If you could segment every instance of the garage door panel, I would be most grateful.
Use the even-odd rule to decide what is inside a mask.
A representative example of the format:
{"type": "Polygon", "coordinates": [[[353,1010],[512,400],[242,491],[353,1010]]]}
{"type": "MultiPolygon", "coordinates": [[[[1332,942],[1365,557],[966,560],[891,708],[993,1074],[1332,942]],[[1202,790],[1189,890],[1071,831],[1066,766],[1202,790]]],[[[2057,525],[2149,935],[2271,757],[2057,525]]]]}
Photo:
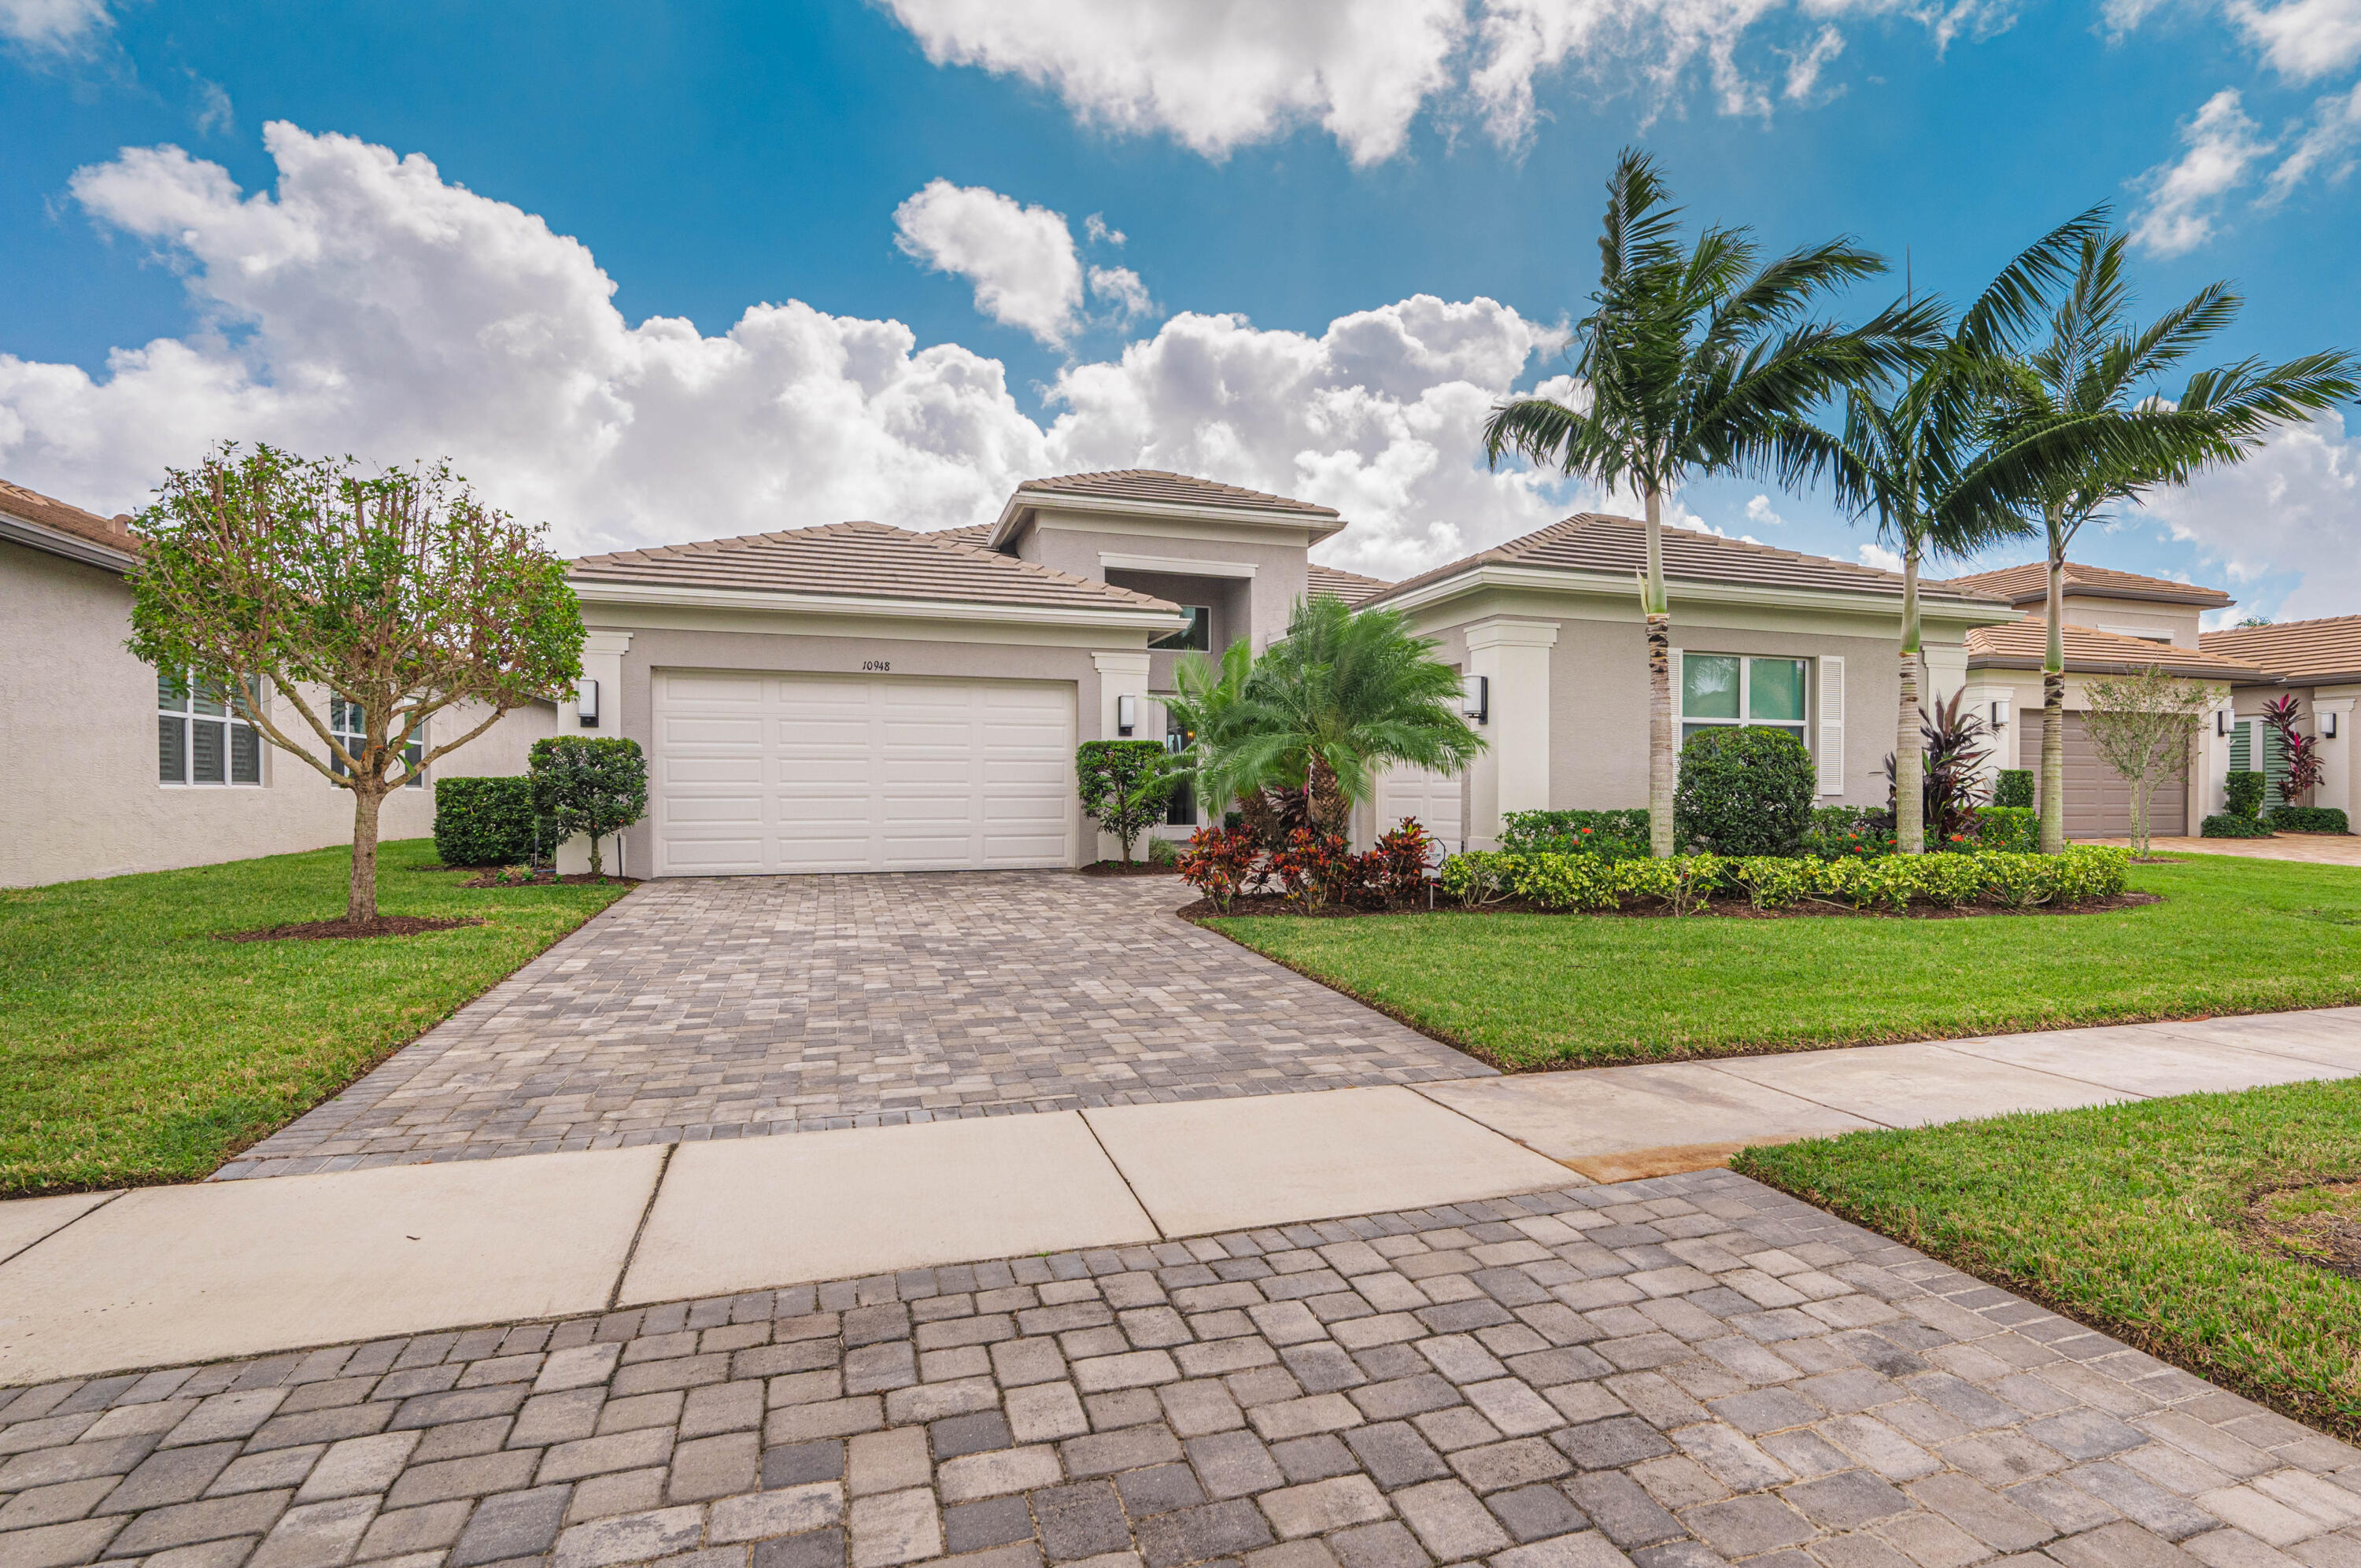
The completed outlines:
{"type": "Polygon", "coordinates": [[[1072,863],[1074,689],[1071,685],[859,676],[660,672],[655,685],[657,874],[701,874],[1059,866],[1072,863]]]}

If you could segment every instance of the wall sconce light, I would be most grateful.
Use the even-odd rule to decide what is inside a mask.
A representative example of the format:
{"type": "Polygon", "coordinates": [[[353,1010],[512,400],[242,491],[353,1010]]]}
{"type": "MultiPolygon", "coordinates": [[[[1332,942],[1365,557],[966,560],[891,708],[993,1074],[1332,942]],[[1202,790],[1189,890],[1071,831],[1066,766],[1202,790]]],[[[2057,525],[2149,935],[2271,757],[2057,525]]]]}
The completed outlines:
{"type": "Polygon", "coordinates": [[[599,725],[599,684],[595,678],[584,678],[577,683],[577,704],[578,725],[584,729],[597,729],[599,725]]]}
{"type": "Polygon", "coordinates": [[[2227,708],[2216,710],[2216,737],[2225,737],[2230,733],[2231,724],[2231,714],[2227,708]]]}
{"type": "Polygon", "coordinates": [[[1993,701],[1990,705],[1989,727],[1995,731],[2007,726],[2009,703],[2006,699],[1993,701]]]}
{"type": "Polygon", "coordinates": [[[1488,677],[1481,674],[1472,674],[1463,677],[1463,713],[1466,718],[1478,725],[1488,723],[1488,677]]]}
{"type": "Polygon", "coordinates": [[[2334,739],[2338,732],[2338,715],[2333,711],[2320,713],[2321,732],[2323,739],[2334,739]]]}
{"type": "Polygon", "coordinates": [[[1117,696],[1116,726],[1119,736],[1127,737],[1133,735],[1137,725],[1137,697],[1129,694],[1124,694],[1117,696]]]}

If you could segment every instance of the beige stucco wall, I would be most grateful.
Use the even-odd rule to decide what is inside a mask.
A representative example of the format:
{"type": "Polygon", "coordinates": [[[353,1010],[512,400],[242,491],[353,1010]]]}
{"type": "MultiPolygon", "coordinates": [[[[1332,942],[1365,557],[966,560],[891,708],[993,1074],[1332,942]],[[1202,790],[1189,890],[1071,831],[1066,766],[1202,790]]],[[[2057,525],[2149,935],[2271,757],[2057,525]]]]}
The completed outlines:
{"type": "Polygon", "coordinates": [[[1044,510],[1038,512],[1015,543],[1017,557],[1092,580],[1107,580],[1106,555],[1175,562],[1202,561],[1254,568],[1247,587],[1245,623],[1226,630],[1224,639],[1248,635],[1257,650],[1284,632],[1293,605],[1307,593],[1309,532],[1299,528],[1269,527],[1186,518],[1150,518],[1044,510]]]}
{"type": "MultiPolygon", "coordinates": [[[[1182,606],[1202,605],[1210,610],[1207,658],[1215,660],[1232,641],[1250,635],[1254,581],[1244,579],[1110,569],[1105,575],[1105,581],[1182,606]]],[[[1149,690],[1167,693],[1175,690],[1174,668],[1187,652],[1150,649],[1149,690]]]]}
{"type": "MultiPolygon", "coordinates": [[[[350,841],[352,798],[302,762],[265,745],[260,786],[167,786],[157,782],[156,674],[126,651],[130,596],[120,577],[108,571],[0,541],[0,790],[9,830],[0,837],[0,885],[18,886],[216,862],[350,841]]],[[[522,772],[530,740],[553,729],[554,713],[542,706],[516,713],[429,771],[434,776],[522,772]]],[[[384,839],[422,838],[432,831],[433,803],[430,786],[397,792],[383,807],[379,832],[384,839]]],[[[453,735],[480,719],[438,715],[436,734],[453,735]]]]}
{"type": "MultiPolygon", "coordinates": [[[[967,629],[964,640],[954,640],[945,624],[917,625],[879,619],[852,623],[818,617],[800,617],[794,630],[763,630],[782,619],[744,613],[666,610],[631,614],[612,606],[591,606],[588,609],[594,640],[602,632],[629,633],[629,647],[620,656],[620,693],[598,733],[628,736],[654,756],[652,672],[662,669],[863,674],[863,664],[884,662],[893,667],[873,677],[881,681],[917,677],[1071,682],[1076,689],[1076,741],[1113,738],[1112,695],[1119,687],[1144,692],[1144,675],[1102,674],[1098,664],[1111,653],[1138,658],[1145,635],[1021,626],[967,629]],[[653,619],[674,624],[632,624],[653,619]]],[[[624,866],[632,869],[654,865],[653,821],[644,820],[624,834],[624,866]]],[[[1074,842],[1090,852],[1095,839],[1075,802],[1071,806],[1074,842]]],[[[1162,738],[1146,733],[1155,708],[1142,701],[1140,738],[1162,738]]]]}
{"type": "MultiPolygon", "coordinates": [[[[2196,608],[2147,601],[2069,595],[2063,600],[2064,624],[2138,636],[2165,634],[2175,646],[2198,649],[2202,610],[2196,608]]],[[[2029,607],[2037,615],[2039,606],[2029,607]]]]}
{"type": "MultiPolygon", "coordinates": [[[[1554,627],[1556,640],[1547,652],[1548,805],[1555,809],[1632,808],[1646,805],[1648,697],[1644,626],[1635,598],[1519,588],[1483,588],[1415,612],[1417,629],[1438,642],[1436,656],[1464,670],[1471,669],[1467,629],[1499,621],[1554,627]]],[[[1672,609],[1674,648],[1684,652],[1843,660],[1842,791],[1818,797],[1821,804],[1885,805],[1883,762],[1895,743],[1899,706],[1898,615],[1886,609],[1805,609],[1675,599],[1672,609]]],[[[1929,617],[1924,632],[1935,697],[1946,697],[1964,683],[1963,627],[1929,617]]],[[[1516,722],[1514,698],[1496,686],[1487,739],[1497,748],[1513,743],[1500,727],[1516,722]]],[[[1806,742],[1821,755],[1825,696],[1817,688],[1817,663],[1806,742]]]]}

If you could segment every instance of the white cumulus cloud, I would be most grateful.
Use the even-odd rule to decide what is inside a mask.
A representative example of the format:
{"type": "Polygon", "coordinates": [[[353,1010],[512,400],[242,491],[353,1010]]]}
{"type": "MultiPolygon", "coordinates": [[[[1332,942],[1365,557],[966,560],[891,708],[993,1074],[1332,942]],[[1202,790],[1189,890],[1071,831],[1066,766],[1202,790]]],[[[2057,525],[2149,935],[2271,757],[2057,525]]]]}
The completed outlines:
{"type": "Polygon", "coordinates": [[[1899,17],[1921,23],[1940,49],[1960,35],[1982,37],[2009,25],[2016,0],[1332,0],[1320,4],[1273,4],[1268,0],[882,0],[938,65],[971,66],[1025,81],[1053,93],[1082,121],[1122,133],[1167,135],[1213,159],[1316,125],[1363,166],[1398,156],[1422,113],[1450,127],[1470,119],[1503,147],[1521,147],[1541,119],[1537,86],[1552,75],[1579,74],[1594,91],[1642,93],[1653,115],[1693,71],[1702,69],[1723,114],[1761,115],[1770,112],[1769,58],[1752,65],[1740,58],[1747,34],[1783,16],[1787,94],[1806,101],[1843,44],[1837,20],[1899,17]]]}
{"type": "Polygon", "coordinates": [[[1049,346],[1061,346],[1078,325],[1085,279],[1065,216],[1042,206],[1028,206],[985,187],[959,187],[939,177],[904,202],[895,214],[898,246],[908,255],[938,269],[965,277],[973,284],[976,310],[995,321],[1022,329],[1049,346]]]}
{"type": "Polygon", "coordinates": [[[1155,306],[1138,274],[1128,268],[1106,268],[1092,267],[1087,274],[1091,295],[1110,306],[1117,324],[1126,324],[1152,313],[1155,306]]]}
{"type": "Polygon", "coordinates": [[[1900,554],[1873,543],[1863,543],[1857,547],[1857,559],[1861,565],[1891,572],[1902,572],[1905,563],[1900,554]]]}
{"type": "Polygon", "coordinates": [[[2185,150],[2178,159],[2152,169],[2137,182],[2146,192],[2146,202],[2134,222],[2134,241],[2158,256],[2169,257],[2186,253],[2212,239],[2220,202],[2246,181],[2251,168],[2270,152],[2275,145],[2243,110],[2239,92],[2225,88],[2208,100],[2180,133],[2185,150]]]}
{"type": "Polygon", "coordinates": [[[1477,455],[1485,412],[1561,335],[1494,301],[1415,297],[1338,318],[1317,334],[1263,329],[1236,315],[1181,313],[1111,358],[1067,366],[1037,413],[1018,405],[999,362],[950,343],[922,346],[901,323],[831,315],[797,302],[755,304],[717,336],[676,318],[626,322],[589,250],[527,212],[448,182],[426,158],[273,122],[263,136],[279,174],[274,190],[248,194],[220,167],[170,147],[130,150],[75,176],[72,195],[103,227],[152,247],[183,275],[197,323],[186,334],[115,351],[101,374],[0,353],[0,475],[104,513],[138,506],[168,466],[192,464],[217,439],[260,440],[383,463],[448,455],[496,505],[552,526],[560,545],[576,551],[697,539],[862,517],[927,529],[988,520],[1022,477],[1111,466],[1163,466],[1337,506],[1354,524],[1323,555],[1381,575],[1406,573],[1533,528],[1571,508],[1564,486],[1519,465],[1492,474],[1477,455]]]}
{"type": "Polygon", "coordinates": [[[2343,414],[2332,411],[2312,422],[2283,428],[2246,462],[2202,475],[2190,486],[2151,494],[2142,511],[2166,525],[2175,538],[2195,543],[2202,557],[2235,582],[2250,582],[2275,574],[2300,574],[2301,581],[2278,608],[2279,619],[2301,619],[2354,613],[2361,608],[2361,556],[2354,549],[2354,521],[2361,515],[2361,432],[2348,433],[2343,414]]]}
{"type": "Polygon", "coordinates": [[[33,51],[71,54],[85,49],[113,24],[104,0],[0,0],[0,39],[33,51]]]}
{"type": "Polygon", "coordinates": [[[2308,82],[2361,61],[2361,0],[2284,0],[2274,5],[2257,5],[2251,0],[2229,0],[2225,13],[2274,70],[2294,81],[2308,82]]]}
{"type": "Polygon", "coordinates": [[[1777,527],[1785,525],[1785,519],[1776,511],[1767,494],[1757,494],[1749,500],[1745,509],[1745,517],[1750,523],[1777,527]]]}

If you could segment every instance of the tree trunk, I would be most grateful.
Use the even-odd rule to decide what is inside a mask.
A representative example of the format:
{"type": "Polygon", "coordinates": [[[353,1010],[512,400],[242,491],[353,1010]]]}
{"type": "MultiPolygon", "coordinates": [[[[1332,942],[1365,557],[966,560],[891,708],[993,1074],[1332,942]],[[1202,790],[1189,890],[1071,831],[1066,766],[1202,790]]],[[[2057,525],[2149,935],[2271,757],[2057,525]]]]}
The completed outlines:
{"type": "Polygon", "coordinates": [[[1663,572],[1661,532],[1662,494],[1652,485],[1644,491],[1646,558],[1643,595],[1650,685],[1648,801],[1652,856],[1667,857],[1675,852],[1674,823],[1676,748],[1670,673],[1670,620],[1663,572]]]}
{"type": "MultiPolygon", "coordinates": [[[[377,869],[379,820],[382,795],[359,786],[355,789],[355,822],[346,920],[357,923],[373,922],[378,916],[377,894],[377,869]]],[[[356,779],[357,785],[367,782],[356,779]]]]}
{"type": "Polygon", "coordinates": [[[1919,854],[1925,850],[1924,764],[1919,721],[1919,620],[1917,597],[1919,560],[1917,550],[1913,546],[1905,552],[1903,626],[1900,654],[1900,691],[1895,756],[1895,786],[1894,802],[1896,849],[1903,854],[1919,854]]]}
{"type": "MultiPolygon", "coordinates": [[[[2065,844],[2063,823],[2063,730],[2065,680],[2062,645],[2063,548],[2053,544],[2048,563],[2047,593],[2047,636],[2043,676],[2043,719],[2038,790],[2038,850],[2045,854],[2061,853],[2065,844]]],[[[2050,534],[2056,538],[2058,519],[2051,518],[2050,534]]]]}
{"type": "Polygon", "coordinates": [[[595,879],[603,877],[603,864],[600,849],[600,836],[594,828],[588,835],[589,864],[589,874],[595,879]]]}

